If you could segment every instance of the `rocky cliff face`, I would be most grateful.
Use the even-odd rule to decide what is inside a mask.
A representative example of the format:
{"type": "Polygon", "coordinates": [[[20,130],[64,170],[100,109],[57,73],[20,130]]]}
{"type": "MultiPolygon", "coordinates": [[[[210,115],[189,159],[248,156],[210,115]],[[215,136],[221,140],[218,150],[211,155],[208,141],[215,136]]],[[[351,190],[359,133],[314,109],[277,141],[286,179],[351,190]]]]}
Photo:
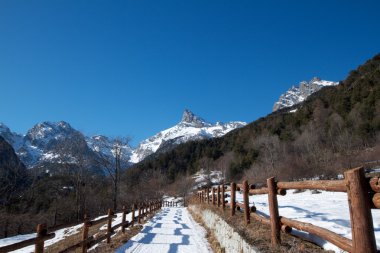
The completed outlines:
{"type": "Polygon", "coordinates": [[[339,84],[336,82],[322,80],[316,77],[314,78],[308,82],[307,81],[303,81],[297,86],[293,86],[286,92],[280,96],[279,100],[275,103],[273,107],[273,111],[276,111],[283,108],[290,107],[297,104],[302,102],[307,99],[307,97],[324,87],[329,86],[334,86],[339,84]]]}

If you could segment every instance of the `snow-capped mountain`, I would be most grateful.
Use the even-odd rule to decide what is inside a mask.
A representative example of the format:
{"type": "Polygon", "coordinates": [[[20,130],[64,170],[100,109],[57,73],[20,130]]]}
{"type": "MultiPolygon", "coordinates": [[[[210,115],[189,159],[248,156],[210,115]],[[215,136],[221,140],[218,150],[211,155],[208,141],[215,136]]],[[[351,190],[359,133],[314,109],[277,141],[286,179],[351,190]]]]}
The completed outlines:
{"type": "Polygon", "coordinates": [[[329,86],[333,86],[338,85],[338,82],[328,81],[322,80],[316,77],[314,78],[308,82],[307,81],[303,81],[298,85],[300,86],[293,86],[286,92],[280,96],[279,100],[275,103],[273,107],[273,111],[276,111],[283,108],[290,107],[296,104],[303,102],[308,96],[324,87],[329,86]]]}
{"type": "Polygon", "coordinates": [[[0,135],[4,137],[13,147],[24,164],[30,167],[46,162],[55,163],[77,163],[79,159],[88,159],[93,155],[88,147],[83,134],[73,128],[67,122],[61,121],[59,122],[44,122],[37,124],[33,127],[24,136],[12,132],[3,124],[0,125],[0,135]]]}
{"type": "Polygon", "coordinates": [[[115,155],[116,148],[120,148],[121,160],[124,161],[129,161],[130,157],[131,157],[132,149],[128,144],[128,140],[125,140],[121,138],[110,138],[106,136],[100,135],[96,135],[91,137],[86,137],[86,141],[91,150],[97,154],[100,158],[105,158],[109,160],[109,161],[113,159],[108,159],[116,156],[115,155]]]}
{"type": "Polygon", "coordinates": [[[179,144],[192,140],[196,140],[216,137],[220,137],[237,128],[245,126],[247,123],[238,121],[234,122],[225,123],[218,122],[214,125],[207,122],[190,111],[186,109],[183,114],[182,119],[178,124],[168,129],[164,130],[149,138],[141,142],[136,149],[132,151],[130,162],[136,163],[159,150],[168,150],[179,144]]]}
{"type": "Polygon", "coordinates": [[[102,161],[114,162],[112,158],[115,157],[115,146],[119,147],[122,155],[123,168],[130,163],[137,163],[158,150],[163,151],[168,150],[179,144],[183,143],[187,141],[221,136],[236,128],[246,125],[246,122],[230,122],[225,124],[218,122],[214,125],[205,121],[188,110],[185,110],[181,122],[174,126],[166,130],[162,131],[150,138],[141,142],[136,149],[130,147],[127,140],[110,138],[102,135],[86,136],[74,128],[68,123],[63,121],[57,122],[44,122],[37,124],[30,129],[24,136],[13,132],[4,124],[0,123],[0,134],[15,150],[21,161],[29,168],[43,164],[52,163],[67,163],[71,164],[86,163],[93,163],[95,167],[98,166],[102,167],[102,161]]]}

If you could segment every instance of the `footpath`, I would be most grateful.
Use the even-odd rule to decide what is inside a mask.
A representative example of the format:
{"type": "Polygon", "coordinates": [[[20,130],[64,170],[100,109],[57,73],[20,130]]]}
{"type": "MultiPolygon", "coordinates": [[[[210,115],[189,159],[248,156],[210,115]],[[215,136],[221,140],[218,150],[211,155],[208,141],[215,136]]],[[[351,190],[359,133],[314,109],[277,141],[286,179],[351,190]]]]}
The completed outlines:
{"type": "Polygon", "coordinates": [[[140,233],[133,237],[125,244],[114,252],[119,253],[130,252],[137,253],[150,253],[154,252],[161,253],[207,253],[212,251],[205,237],[206,233],[205,229],[194,221],[185,207],[165,207],[143,226],[143,228],[140,233]]]}

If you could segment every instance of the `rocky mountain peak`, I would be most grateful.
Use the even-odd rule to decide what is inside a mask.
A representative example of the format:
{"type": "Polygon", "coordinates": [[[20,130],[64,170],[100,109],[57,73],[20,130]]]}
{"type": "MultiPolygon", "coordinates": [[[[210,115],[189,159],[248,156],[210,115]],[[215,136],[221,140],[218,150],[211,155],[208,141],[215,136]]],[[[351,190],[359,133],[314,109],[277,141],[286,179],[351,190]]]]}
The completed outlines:
{"type": "Polygon", "coordinates": [[[207,122],[203,119],[196,115],[194,113],[187,109],[185,109],[183,113],[181,122],[180,123],[193,126],[196,127],[201,127],[210,126],[211,124],[207,122]]]}
{"type": "Polygon", "coordinates": [[[151,155],[156,152],[165,152],[184,142],[217,137],[220,137],[237,128],[245,126],[247,123],[237,121],[225,123],[219,122],[215,124],[209,123],[189,110],[185,109],[180,123],[172,127],[162,131],[151,137],[141,142],[137,148],[132,151],[132,155],[130,161],[132,163],[136,163],[151,155]]]}
{"type": "Polygon", "coordinates": [[[53,138],[57,139],[65,134],[67,134],[71,133],[75,131],[70,125],[69,123],[62,121],[56,122],[52,122],[47,121],[40,123],[36,124],[33,128],[28,131],[27,134],[28,139],[33,140],[43,139],[47,140],[51,138],[53,138]]]}
{"type": "Polygon", "coordinates": [[[307,99],[307,97],[316,92],[324,87],[338,85],[338,83],[336,82],[322,80],[322,79],[318,77],[314,77],[309,81],[304,81],[300,82],[298,86],[294,85],[286,92],[280,96],[279,100],[275,103],[273,107],[273,112],[283,108],[290,107],[297,104],[302,102],[307,99]]]}

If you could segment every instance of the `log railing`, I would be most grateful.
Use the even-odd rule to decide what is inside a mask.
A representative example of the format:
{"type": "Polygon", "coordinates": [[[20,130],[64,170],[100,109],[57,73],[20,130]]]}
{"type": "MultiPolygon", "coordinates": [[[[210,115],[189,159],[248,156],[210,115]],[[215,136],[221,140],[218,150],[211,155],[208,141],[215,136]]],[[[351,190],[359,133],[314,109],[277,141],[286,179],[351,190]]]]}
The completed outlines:
{"type": "MultiPolygon", "coordinates": [[[[241,184],[231,183],[229,189],[226,184],[216,186],[215,189],[221,188],[221,191],[216,191],[208,188],[198,191],[197,197],[200,203],[210,203],[210,193],[212,199],[216,198],[222,204],[223,210],[225,205],[230,208],[230,214],[235,216],[235,210],[243,210],[246,224],[251,223],[251,218],[257,221],[270,226],[271,230],[271,241],[273,246],[278,246],[281,242],[281,232],[290,233],[292,228],[313,234],[331,243],[348,252],[361,253],[376,253],[376,244],[372,217],[371,208],[380,208],[380,178],[377,177],[368,179],[365,176],[364,169],[362,167],[350,170],[345,173],[345,180],[330,180],[291,182],[276,182],[274,177],[267,180],[267,187],[259,189],[255,189],[254,185],[249,185],[246,180],[241,184]],[[352,240],[346,238],[333,232],[309,223],[293,220],[279,216],[279,212],[277,200],[277,195],[285,195],[287,189],[312,189],[339,192],[347,192],[351,224],[352,240]],[[257,195],[260,194],[267,194],[269,206],[269,218],[257,214],[255,206],[249,206],[249,195],[257,195]],[[236,203],[236,191],[242,191],[243,197],[243,203],[236,203]],[[225,199],[226,197],[225,192],[230,192],[230,202],[226,203],[225,199]]],[[[220,207],[212,201],[212,205],[220,207]]]]}
{"type": "Polygon", "coordinates": [[[178,207],[185,204],[183,200],[179,201],[163,201],[162,204],[163,207],[178,207]]]}
{"type": "MultiPolygon", "coordinates": [[[[62,253],[74,251],[80,247],[82,253],[87,252],[87,249],[100,242],[106,240],[108,245],[111,241],[111,236],[116,233],[115,230],[121,227],[122,234],[127,227],[134,226],[135,222],[141,223],[142,219],[148,215],[157,212],[162,206],[162,202],[157,200],[137,205],[133,204],[130,212],[123,206],[121,223],[113,225],[112,220],[117,217],[110,208],[108,211],[107,216],[99,219],[89,220],[85,214],[82,230],[82,240],[59,252],[62,253]],[[107,228],[106,233],[95,238],[94,236],[88,236],[89,228],[96,225],[104,223],[107,222],[107,228]],[[126,215],[131,213],[131,221],[126,220],[126,215]],[[135,214],[138,210],[139,212],[137,216],[135,214]]],[[[1,247],[0,248],[0,253],[4,253],[21,249],[28,246],[35,245],[35,253],[44,253],[44,242],[55,237],[55,233],[48,233],[47,229],[45,224],[39,224],[37,227],[37,237],[1,247]]]]}

